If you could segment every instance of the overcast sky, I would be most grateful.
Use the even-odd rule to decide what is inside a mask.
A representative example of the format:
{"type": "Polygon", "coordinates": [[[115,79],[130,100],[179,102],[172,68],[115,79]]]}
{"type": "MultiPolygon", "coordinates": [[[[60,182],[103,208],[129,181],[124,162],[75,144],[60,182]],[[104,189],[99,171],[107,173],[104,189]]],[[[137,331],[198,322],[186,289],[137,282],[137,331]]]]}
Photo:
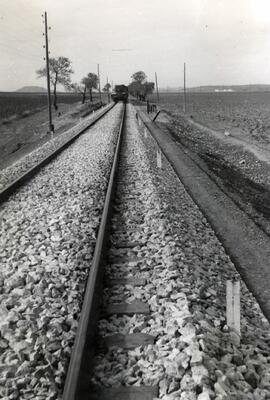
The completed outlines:
{"type": "Polygon", "coordinates": [[[88,72],[96,72],[98,62],[100,66],[102,87],[105,83],[107,75],[113,83],[128,83],[132,73],[138,70],[144,70],[150,80],[154,80],[154,73],[157,72],[160,87],[182,86],[183,62],[187,63],[187,86],[194,86],[216,84],[235,84],[270,83],[270,0],[38,0],[0,0],[0,90],[13,90],[28,85],[46,86],[42,79],[37,79],[34,71],[43,66],[44,61],[42,12],[47,9],[49,25],[53,28],[49,31],[51,56],[55,57],[63,55],[71,59],[74,71],[73,81],[79,82],[88,72]],[[127,49],[127,51],[113,51],[117,49],[127,49]]]}

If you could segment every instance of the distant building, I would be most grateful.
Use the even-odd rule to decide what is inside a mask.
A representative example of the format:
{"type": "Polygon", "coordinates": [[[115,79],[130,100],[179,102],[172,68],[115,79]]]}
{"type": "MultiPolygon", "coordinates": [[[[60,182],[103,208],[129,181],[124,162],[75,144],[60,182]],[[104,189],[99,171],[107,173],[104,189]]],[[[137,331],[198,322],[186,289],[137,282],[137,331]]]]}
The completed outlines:
{"type": "Polygon", "coordinates": [[[216,89],[213,91],[218,92],[232,92],[236,91],[230,88],[226,89],[216,89]]]}

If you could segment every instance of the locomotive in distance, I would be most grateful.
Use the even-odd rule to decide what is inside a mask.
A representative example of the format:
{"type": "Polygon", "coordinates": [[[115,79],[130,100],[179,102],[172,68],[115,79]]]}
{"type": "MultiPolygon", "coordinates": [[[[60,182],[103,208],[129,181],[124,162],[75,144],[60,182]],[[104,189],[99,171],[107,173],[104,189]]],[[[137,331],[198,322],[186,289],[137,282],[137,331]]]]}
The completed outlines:
{"type": "Polygon", "coordinates": [[[115,103],[119,101],[122,101],[127,102],[128,96],[128,87],[124,85],[115,85],[114,89],[111,95],[112,99],[115,103]]]}

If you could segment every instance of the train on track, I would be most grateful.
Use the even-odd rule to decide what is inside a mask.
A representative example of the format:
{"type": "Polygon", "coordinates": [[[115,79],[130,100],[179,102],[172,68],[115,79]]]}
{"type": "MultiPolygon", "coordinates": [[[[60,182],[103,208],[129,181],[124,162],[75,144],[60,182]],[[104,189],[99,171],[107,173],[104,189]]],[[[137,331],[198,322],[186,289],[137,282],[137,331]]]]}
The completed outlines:
{"type": "Polygon", "coordinates": [[[128,99],[128,88],[127,86],[122,84],[123,85],[115,85],[115,87],[111,95],[113,101],[116,103],[119,101],[123,101],[126,103],[128,99]]]}

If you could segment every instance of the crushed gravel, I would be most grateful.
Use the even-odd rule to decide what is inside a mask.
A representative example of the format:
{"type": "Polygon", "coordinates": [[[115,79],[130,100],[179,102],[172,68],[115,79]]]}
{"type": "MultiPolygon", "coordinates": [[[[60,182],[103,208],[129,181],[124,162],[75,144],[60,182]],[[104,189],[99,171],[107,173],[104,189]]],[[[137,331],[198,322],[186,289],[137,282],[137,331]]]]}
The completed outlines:
{"type": "MultiPolygon", "coordinates": [[[[30,181],[22,187],[5,203],[0,206],[0,371],[0,397],[4,399],[37,400],[60,399],[72,345],[74,340],[86,280],[93,252],[116,140],[123,105],[119,104],[113,110],[44,168],[30,181]]],[[[35,162],[36,156],[44,155],[43,147],[34,156],[34,161],[28,156],[29,163],[35,162]]],[[[73,129],[65,138],[75,133],[73,129]]]]}

